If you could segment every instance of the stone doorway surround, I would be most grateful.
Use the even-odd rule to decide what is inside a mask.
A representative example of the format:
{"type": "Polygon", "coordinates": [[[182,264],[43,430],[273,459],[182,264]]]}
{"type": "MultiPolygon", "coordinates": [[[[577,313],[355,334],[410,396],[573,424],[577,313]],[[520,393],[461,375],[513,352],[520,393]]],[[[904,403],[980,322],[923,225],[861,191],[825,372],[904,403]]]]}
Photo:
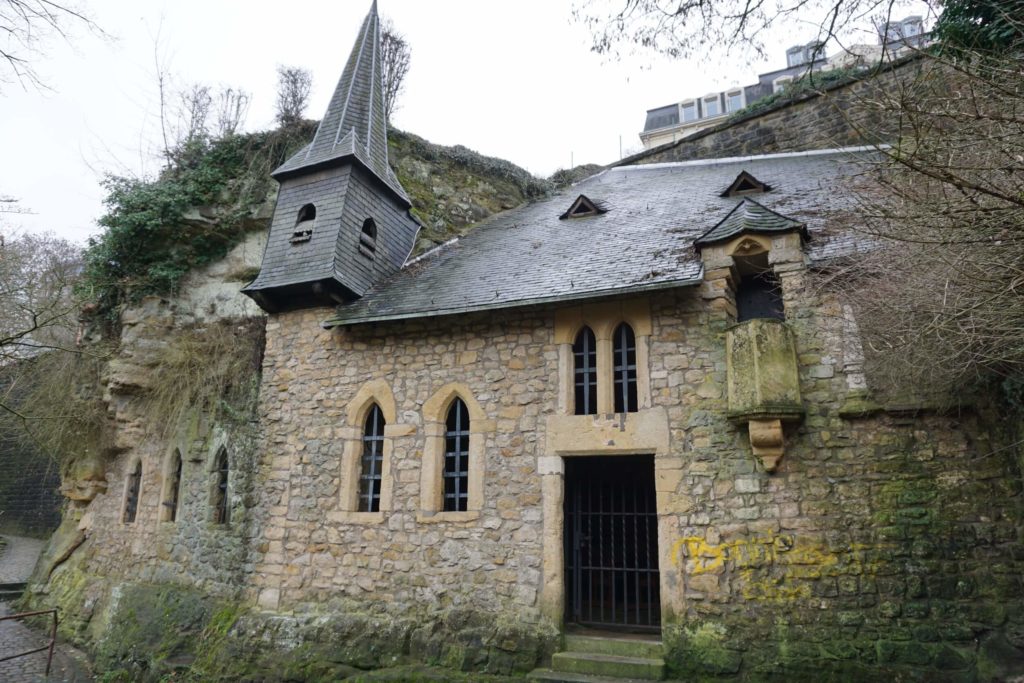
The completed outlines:
{"type": "Polygon", "coordinates": [[[670,453],[670,432],[667,412],[660,406],[629,413],[606,415],[552,415],[547,418],[545,455],[539,458],[538,467],[542,488],[543,534],[542,580],[540,608],[543,615],[561,627],[565,620],[564,534],[565,458],[584,456],[621,456],[654,454],[656,500],[658,513],[658,546],[660,578],[661,612],[664,617],[679,612],[672,589],[676,583],[670,560],[672,528],[666,515],[681,466],[681,460],[670,453]]]}

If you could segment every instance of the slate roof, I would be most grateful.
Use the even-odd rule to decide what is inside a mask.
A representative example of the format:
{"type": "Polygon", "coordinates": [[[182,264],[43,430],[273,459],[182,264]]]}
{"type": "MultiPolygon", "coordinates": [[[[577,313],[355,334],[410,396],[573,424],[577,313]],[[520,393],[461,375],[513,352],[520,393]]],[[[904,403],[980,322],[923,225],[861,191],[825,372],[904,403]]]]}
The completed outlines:
{"type": "Polygon", "coordinates": [[[412,204],[388,162],[387,127],[384,105],[380,43],[380,23],[375,0],[363,23],[335,91],[312,142],[294,155],[271,174],[279,180],[321,166],[333,164],[352,157],[358,160],[401,199],[408,205],[412,204]]]}
{"type": "Polygon", "coordinates": [[[827,216],[833,211],[852,209],[852,203],[840,189],[843,177],[859,172],[872,153],[868,147],[700,161],[611,168],[541,201],[493,217],[464,236],[420,257],[367,292],[361,299],[338,308],[336,315],[323,324],[328,327],[394,319],[427,317],[695,285],[702,280],[702,266],[693,244],[750,198],[720,197],[721,191],[744,169],[775,189],[756,195],[758,205],[805,227],[811,239],[810,256],[815,259],[814,239],[832,245],[827,216]],[[580,193],[600,198],[607,213],[561,221],[559,217],[580,193]]]}
{"type": "Polygon", "coordinates": [[[742,233],[770,234],[798,230],[806,236],[806,229],[803,223],[770,210],[748,197],[739,202],[724,219],[694,241],[694,245],[699,247],[729,240],[742,233]]]}

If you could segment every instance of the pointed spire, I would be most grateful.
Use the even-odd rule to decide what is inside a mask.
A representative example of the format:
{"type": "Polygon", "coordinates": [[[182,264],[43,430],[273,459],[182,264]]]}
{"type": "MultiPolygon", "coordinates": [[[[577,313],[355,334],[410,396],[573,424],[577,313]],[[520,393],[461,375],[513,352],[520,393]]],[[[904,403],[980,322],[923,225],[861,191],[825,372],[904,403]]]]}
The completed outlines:
{"type": "Polygon", "coordinates": [[[374,0],[358,34],[347,63],[325,114],[311,143],[273,172],[279,178],[293,175],[300,170],[333,162],[348,157],[355,157],[406,203],[411,202],[388,163],[387,124],[384,108],[383,81],[380,41],[380,24],[376,0],[374,0]]]}

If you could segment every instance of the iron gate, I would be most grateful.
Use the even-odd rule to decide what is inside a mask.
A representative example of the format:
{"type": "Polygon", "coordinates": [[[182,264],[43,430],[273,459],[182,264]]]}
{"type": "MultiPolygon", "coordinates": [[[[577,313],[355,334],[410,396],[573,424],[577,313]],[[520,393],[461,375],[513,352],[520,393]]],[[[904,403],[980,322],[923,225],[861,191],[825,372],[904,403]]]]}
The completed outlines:
{"type": "Polygon", "coordinates": [[[660,630],[660,594],[657,539],[657,522],[653,456],[566,457],[565,535],[567,620],[581,625],[632,630],[660,630]]]}

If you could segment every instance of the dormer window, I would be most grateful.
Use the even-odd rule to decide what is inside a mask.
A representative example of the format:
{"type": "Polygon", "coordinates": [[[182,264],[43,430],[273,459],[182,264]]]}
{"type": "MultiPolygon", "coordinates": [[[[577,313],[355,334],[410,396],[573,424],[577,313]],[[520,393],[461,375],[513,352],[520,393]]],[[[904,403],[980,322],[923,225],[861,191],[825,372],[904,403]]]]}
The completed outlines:
{"type": "Polygon", "coordinates": [[[360,235],[358,249],[360,254],[370,259],[374,258],[376,250],[377,228],[375,221],[371,218],[367,218],[363,223],[360,235]]]}
{"type": "Polygon", "coordinates": [[[682,122],[686,123],[698,120],[697,104],[695,100],[690,100],[680,104],[681,116],[682,122]]]}
{"type": "Polygon", "coordinates": [[[781,91],[787,87],[793,80],[793,76],[781,76],[773,81],[773,93],[777,93],[781,91]]]}
{"type": "Polygon", "coordinates": [[[729,114],[738,111],[743,108],[745,104],[744,99],[744,92],[741,88],[733,91],[728,91],[725,96],[726,110],[729,114]]]}
{"type": "Polygon", "coordinates": [[[770,191],[772,187],[760,181],[747,171],[741,171],[734,181],[719,195],[723,197],[731,197],[770,191]]]}
{"type": "Polygon", "coordinates": [[[306,204],[301,207],[298,213],[295,227],[290,242],[294,244],[309,241],[311,238],[316,216],[316,208],[314,204],[306,204]]]}
{"type": "Polygon", "coordinates": [[[804,63],[804,46],[796,46],[787,50],[787,66],[791,68],[792,67],[798,66],[804,63]]]}
{"type": "Polygon", "coordinates": [[[573,203],[568,210],[559,217],[561,219],[576,218],[599,215],[608,211],[601,204],[581,194],[573,203]]]}
{"type": "Polygon", "coordinates": [[[721,108],[720,97],[718,93],[704,97],[703,102],[704,113],[705,117],[712,117],[720,115],[722,113],[721,108]]]}

